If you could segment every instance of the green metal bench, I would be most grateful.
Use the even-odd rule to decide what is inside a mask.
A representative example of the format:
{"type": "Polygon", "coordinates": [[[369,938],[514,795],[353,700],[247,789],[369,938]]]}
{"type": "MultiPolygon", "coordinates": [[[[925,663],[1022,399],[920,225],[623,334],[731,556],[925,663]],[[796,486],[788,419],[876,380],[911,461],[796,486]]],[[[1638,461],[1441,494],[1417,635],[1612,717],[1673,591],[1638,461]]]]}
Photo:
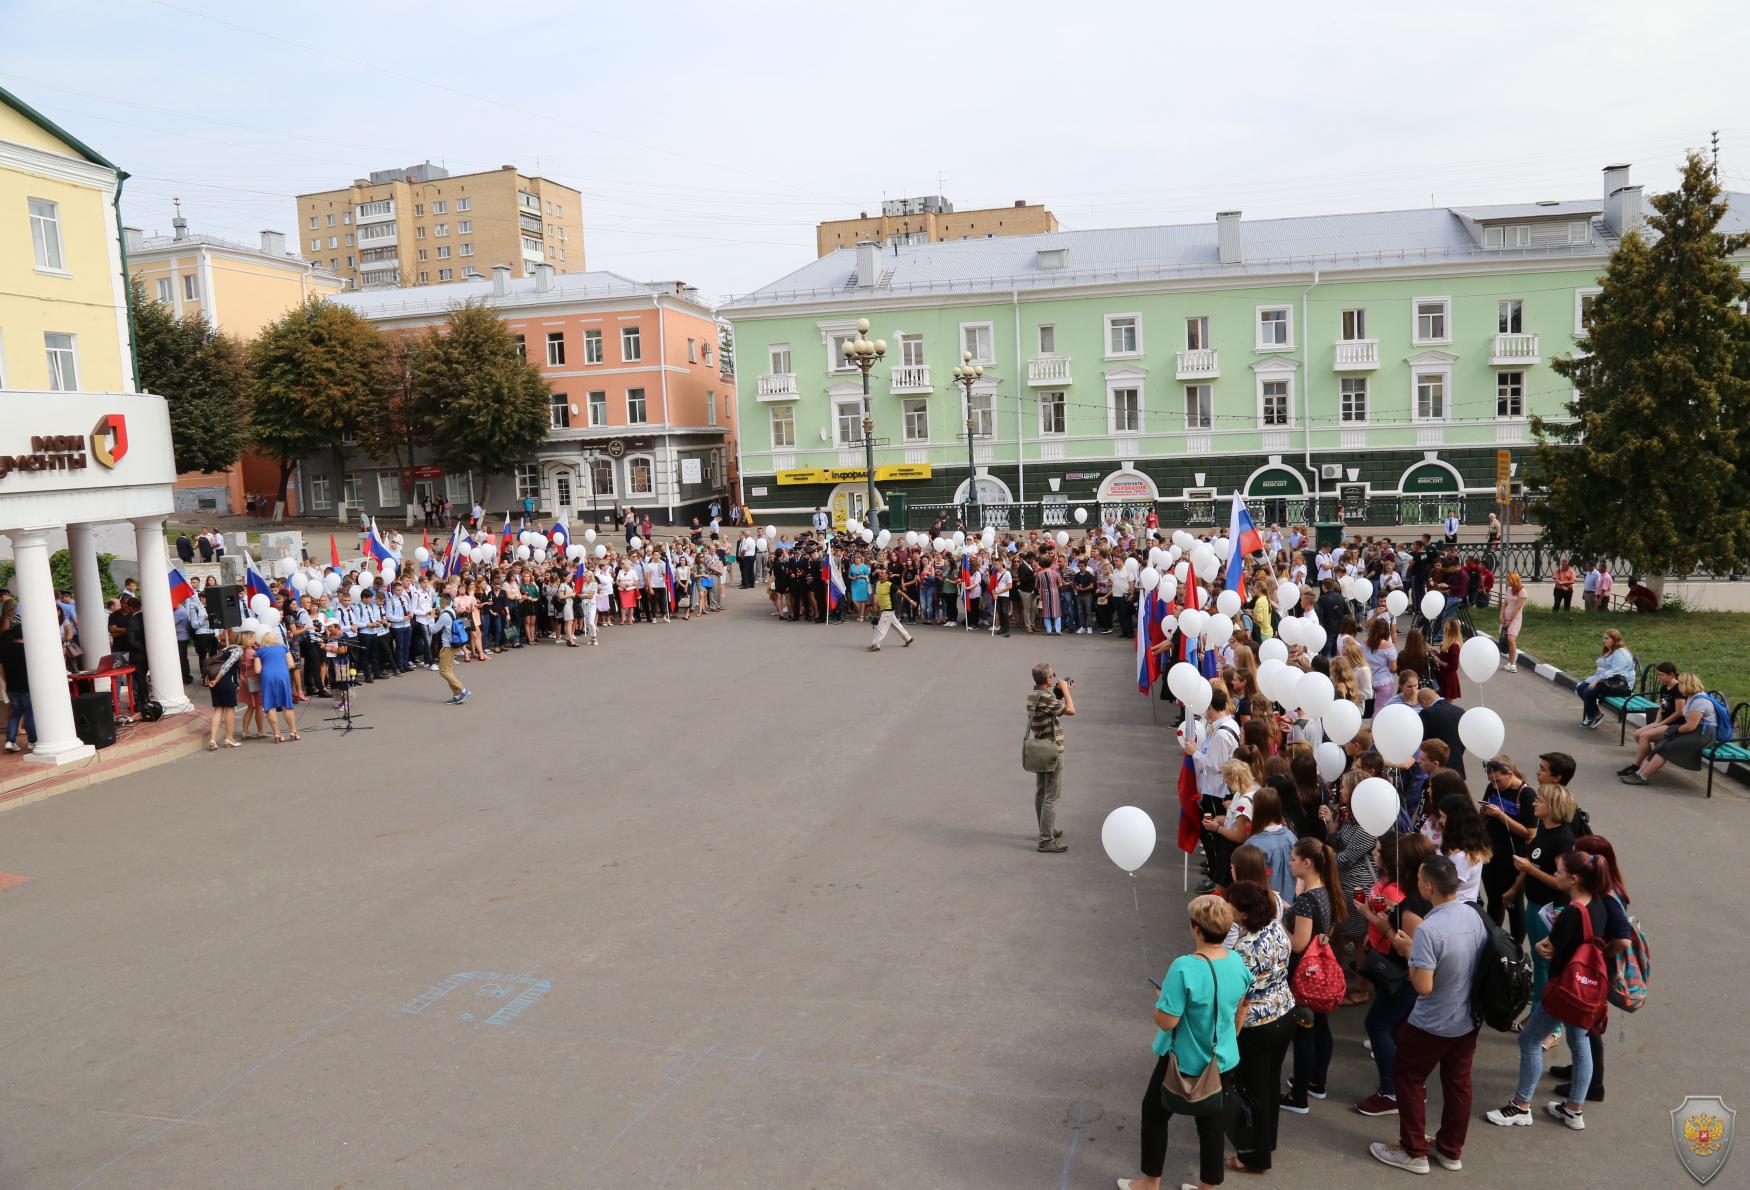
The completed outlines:
{"type": "Polygon", "coordinates": [[[1647,665],[1641,670],[1638,686],[1631,694],[1606,696],[1600,699],[1600,704],[1616,712],[1619,718],[1619,746],[1626,742],[1626,723],[1628,715],[1632,713],[1654,714],[1659,707],[1656,670],[1654,665],[1647,665]]]}
{"type": "MultiPolygon", "coordinates": [[[[1733,740],[1726,742],[1714,742],[1704,746],[1700,755],[1707,767],[1707,777],[1706,796],[1711,798],[1714,771],[1716,763],[1729,763],[1734,762],[1750,764],[1750,748],[1745,745],[1750,742],[1750,703],[1741,702],[1732,708],[1733,740]]],[[[1710,692],[1716,697],[1722,697],[1716,692],[1710,692]]]]}

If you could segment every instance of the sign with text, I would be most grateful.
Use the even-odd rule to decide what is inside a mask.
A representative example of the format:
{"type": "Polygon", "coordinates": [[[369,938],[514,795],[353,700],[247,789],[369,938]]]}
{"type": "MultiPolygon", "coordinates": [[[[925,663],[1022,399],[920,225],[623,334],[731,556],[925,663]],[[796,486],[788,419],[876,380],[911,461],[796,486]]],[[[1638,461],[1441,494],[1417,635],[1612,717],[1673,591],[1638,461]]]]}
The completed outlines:
{"type": "Polygon", "coordinates": [[[680,462],[681,466],[681,481],[683,485],[697,485],[702,483],[702,461],[697,458],[682,458],[680,462]]]}
{"type": "MultiPolygon", "coordinates": [[[[776,471],[775,480],[781,486],[811,484],[833,484],[847,482],[865,482],[868,478],[867,468],[817,468],[776,471]]],[[[875,478],[877,482],[919,480],[932,478],[932,466],[927,464],[882,465],[876,468],[875,478]]]]}
{"type": "Polygon", "coordinates": [[[144,394],[47,393],[0,391],[0,495],[173,483],[175,471],[167,404],[161,397],[144,394]]]}

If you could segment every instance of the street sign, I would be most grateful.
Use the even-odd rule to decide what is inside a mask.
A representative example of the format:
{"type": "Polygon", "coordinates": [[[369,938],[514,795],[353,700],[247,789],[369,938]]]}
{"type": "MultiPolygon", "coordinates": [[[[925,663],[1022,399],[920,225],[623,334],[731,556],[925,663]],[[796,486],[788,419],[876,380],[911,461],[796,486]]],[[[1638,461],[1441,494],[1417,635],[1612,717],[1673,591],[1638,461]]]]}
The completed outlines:
{"type": "Polygon", "coordinates": [[[1497,451],[1496,472],[1495,482],[1498,488],[1510,484],[1512,473],[1512,468],[1510,451],[1503,449],[1497,451]]]}

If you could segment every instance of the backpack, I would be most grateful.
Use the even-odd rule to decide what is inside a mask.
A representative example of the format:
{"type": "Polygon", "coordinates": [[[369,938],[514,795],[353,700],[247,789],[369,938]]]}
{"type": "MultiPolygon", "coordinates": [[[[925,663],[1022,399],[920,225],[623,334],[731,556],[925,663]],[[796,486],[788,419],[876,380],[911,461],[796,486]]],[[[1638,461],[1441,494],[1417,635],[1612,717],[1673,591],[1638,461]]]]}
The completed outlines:
{"type": "Polygon", "coordinates": [[[1315,935],[1303,953],[1290,981],[1290,988],[1298,1005],[1305,1006],[1315,1013],[1328,1014],[1338,1007],[1346,990],[1346,978],[1335,953],[1324,935],[1315,935]]]}
{"type": "Polygon", "coordinates": [[[1502,1032],[1510,1031],[1530,1003],[1533,978],[1532,965],[1524,950],[1474,901],[1471,905],[1485,924],[1486,939],[1478,955],[1471,995],[1471,1013],[1473,1020],[1502,1032]]]}
{"type": "Polygon", "coordinates": [[[1544,1010],[1558,1020],[1590,1032],[1598,1032],[1604,1023],[1607,1012],[1608,976],[1602,938],[1593,932],[1589,907],[1577,907],[1582,922],[1583,934],[1581,941],[1559,976],[1545,985],[1542,1002],[1544,1010]]]}
{"type": "Polygon", "coordinates": [[[1730,711],[1723,697],[1716,692],[1709,691],[1701,695],[1711,702],[1714,708],[1714,719],[1713,734],[1716,741],[1720,743],[1731,743],[1735,735],[1730,711]]]}
{"type": "Polygon", "coordinates": [[[461,618],[450,614],[450,623],[447,635],[448,644],[452,647],[458,647],[465,646],[468,642],[468,633],[466,625],[461,618]]]}
{"type": "Polygon", "coordinates": [[[1573,816],[1569,824],[1572,835],[1576,840],[1596,833],[1591,826],[1589,816],[1583,808],[1576,805],[1573,816]]]}
{"type": "Polygon", "coordinates": [[[1608,1002],[1626,1012],[1634,1012],[1644,1004],[1650,991],[1650,951],[1638,917],[1628,916],[1632,932],[1630,948],[1626,952],[1612,953],[1608,956],[1610,976],[1608,1002]]]}

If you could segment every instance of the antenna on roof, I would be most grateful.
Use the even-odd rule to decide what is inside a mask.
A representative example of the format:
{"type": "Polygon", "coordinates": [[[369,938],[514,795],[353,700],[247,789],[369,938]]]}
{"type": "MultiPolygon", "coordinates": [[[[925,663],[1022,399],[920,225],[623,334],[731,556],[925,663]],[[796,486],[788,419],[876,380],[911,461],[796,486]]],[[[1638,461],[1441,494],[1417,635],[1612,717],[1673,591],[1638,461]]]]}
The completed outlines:
{"type": "Polygon", "coordinates": [[[1714,129],[1711,133],[1712,170],[1717,183],[1719,173],[1719,129],[1714,129]]]}

